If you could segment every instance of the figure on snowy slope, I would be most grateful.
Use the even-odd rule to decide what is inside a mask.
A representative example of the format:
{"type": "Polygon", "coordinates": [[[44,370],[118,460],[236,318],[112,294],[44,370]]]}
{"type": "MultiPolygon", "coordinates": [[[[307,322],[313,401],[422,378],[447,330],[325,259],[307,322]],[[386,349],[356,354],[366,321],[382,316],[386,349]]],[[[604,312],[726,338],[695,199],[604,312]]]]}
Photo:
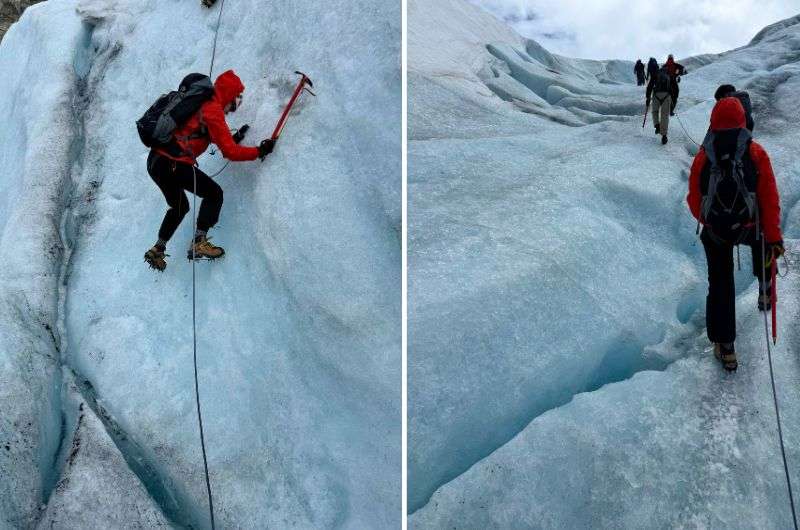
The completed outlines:
{"type": "Polygon", "coordinates": [[[637,79],[637,86],[643,86],[645,83],[645,67],[641,60],[642,59],[637,59],[634,69],[635,74],[637,79]]]}
{"type": "Polygon", "coordinates": [[[673,81],[666,67],[662,67],[651,77],[646,89],[646,106],[650,107],[652,101],[652,107],[653,121],[656,134],[661,134],[662,138],[662,144],[666,144],[668,140],[668,132],[670,112],[672,99],[671,94],[673,81]]]}
{"type": "Polygon", "coordinates": [[[706,303],[706,321],[709,340],[714,343],[715,354],[727,370],[734,370],[738,367],[734,345],[736,331],[733,247],[741,244],[750,245],[752,253],[752,272],[759,280],[759,309],[769,310],[770,276],[768,271],[773,259],[777,259],[784,252],[780,223],[780,209],[779,196],[770,160],[764,148],[754,141],[746,127],[745,110],[736,97],[726,97],[717,102],[711,114],[711,127],[691,167],[687,200],[692,215],[703,225],[701,237],[707,259],[709,287],[706,303]],[[766,249],[766,261],[762,252],[762,242],[766,249]]]}
{"type": "Polygon", "coordinates": [[[674,112],[677,102],[679,94],[679,90],[680,76],[685,75],[687,72],[684,66],[676,62],[672,54],[668,56],[667,62],[662,66],[666,67],[672,80],[672,90],[671,94],[672,98],[670,113],[671,116],[674,116],[674,112]]]}
{"type": "Polygon", "coordinates": [[[737,91],[733,85],[727,84],[723,84],[715,91],[715,100],[718,101],[725,97],[735,97],[739,99],[745,111],[746,121],[746,128],[752,133],[754,129],[754,120],[752,116],[752,104],[750,98],[749,93],[745,91],[737,91]]]}
{"type": "Polygon", "coordinates": [[[653,57],[651,57],[648,62],[647,68],[647,72],[646,81],[652,79],[659,69],[658,61],[653,57]]]}
{"type": "MultiPolygon", "coordinates": [[[[196,158],[206,150],[211,142],[216,144],[225,158],[234,161],[249,161],[265,157],[272,152],[275,141],[270,139],[262,141],[259,147],[247,147],[238,145],[247,129],[246,124],[233,136],[226,122],[225,114],[236,111],[241,105],[244,86],[239,78],[231,69],[218,76],[213,86],[213,94],[183,123],[178,123],[168,143],[153,145],[147,163],[148,172],[163,194],[169,207],[159,229],[157,242],[145,255],[145,260],[155,269],[162,271],[166,268],[165,253],[166,245],[189,210],[189,203],[185,191],[193,192],[202,199],[198,214],[196,231],[188,253],[189,259],[201,258],[214,259],[224,255],[223,249],[210,243],[206,236],[207,232],[218,220],[223,202],[223,192],[220,186],[196,166],[196,158]]],[[[190,74],[182,84],[182,89],[198,78],[203,82],[210,83],[207,77],[200,74],[190,74]]]]}

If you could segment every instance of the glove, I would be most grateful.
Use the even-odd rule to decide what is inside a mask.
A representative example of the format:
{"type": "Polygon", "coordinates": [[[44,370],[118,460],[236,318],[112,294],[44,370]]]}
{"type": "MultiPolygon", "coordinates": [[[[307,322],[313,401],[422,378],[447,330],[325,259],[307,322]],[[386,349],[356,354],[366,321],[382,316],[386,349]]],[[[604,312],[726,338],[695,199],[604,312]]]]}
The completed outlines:
{"type": "Polygon", "coordinates": [[[771,263],[771,259],[777,259],[785,253],[785,249],[783,245],[783,240],[773,243],[768,243],[768,254],[770,257],[768,260],[768,264],[771,263]]]}
{"type": "Polygon", "coordinates": [[[206,7],[212,7],[216,1],[217,0],[202,0],[202,4],[206,7]]]}
{"type": "Polygon", "coordinates": [[[273,150],[276,142],[274,139],[264,139],[260,144],[258,148],[259,150],[259,158],[263,161],[266,156],[270,154],[273,150]]]}
{"type": "Polygon", "coordinates": [[[249,126],[250,125],[246,124],[242,126],[233,134],[234,143],[238,144],[244,139],[246,134],[249,129],[249,126]]]}

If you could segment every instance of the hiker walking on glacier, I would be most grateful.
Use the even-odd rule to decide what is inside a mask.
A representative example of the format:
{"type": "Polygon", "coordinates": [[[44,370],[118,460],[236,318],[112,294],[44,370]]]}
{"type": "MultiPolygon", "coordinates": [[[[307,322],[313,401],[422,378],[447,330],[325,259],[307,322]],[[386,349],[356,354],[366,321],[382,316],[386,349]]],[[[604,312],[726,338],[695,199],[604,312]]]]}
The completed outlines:
{"type": "Polygon", "coordinates": [[[679,95],[679,90],[680,76],[685,75],[687,72],[683,65],[675,62],[673,55],[671,53],[668,57],[667,62],[663,65],[667,70],[672,80],[671,95],[672,100],[670,110],[670,115],[674,117],[674,112],[679,95]]]}
{"type": "Polygon", "coordinates": [[[188,254],[189,259],[214,259],[224,255],[224,249],[210,243],[207,237],[207,231],[217,223],[223,202],[223,189],[210,177],[198,168],[196,158],[206,150],[211,142],[216,144],[224,157],[232,161],[250,161],[265,157],[272,152],[275,142],[271,139],[264,140],[258,147],[246,147],[237,144],[243,139],[248,126],[243,126],[233,136],[225,119],[225,114],[236,111],[242,104],[242,95],[245,87],[240,79],[231,69],[219,75],[214,84],[212,93],[209,78],[200,74],[190,74],[181,84],[181,91],[191,90],[192,83],[207,84],[209,98],[183,123],[178,123],[169,143],[152,147],[147,162],[148,173],[164,195],[168,208],[160,227],[157,242],[145,255],[145,260],[153,268],[162,272],[166,267],[165,255],[166,246],[189,210],[189,202],[185,192],[190,191],[202,199],[197,217],[197,225],[188,254]]]}
{"type": "Polygon", "coordinates": [[[671,95],[672,89],[672,80],[666,67],[662,67],[651,77],[646,89],[646,105],[648,108],[652,105],[652,113],[655,130],[655,134],[660,134],[662,144],[668,143],[668,133],[670,113],[672,99],[671,95]]]}
{"type": "Polygon", "coordinates": [[[634,67],[634,71],[637,79],[637,86],[643,86],[645,83],[645,66],[641,59],[637,59],[637,61],[634,67]]]}
{"type": "Polygon", "coordinates": [[[736,337],[735,293],[733,247],[741,244],[750,246],[752,255],[752,273],[758,278],[760,295],[757,303],[761,311],[771,309],[769,270],[773,261],[784,253],[780,222],[780,202],[774,174],[769,157],[763,147],[753,140],[747,128],[744,108],[737,97],[724,97],[716,103],[711,115],[711,127],[691,166],[687,200],[691,213],[702,227],[701,238],[707,259],[709,288],[706,303],[706,318],[708,338],[714,345],[715,356],[721,361],[725,370],[734,371],[738,365],[734,342],[736,337]],[[762,253],[762,244],[767,251],[762,253]]]}
{"type": "Polygon", "coordinates": [[[647,66],[647,70],[646,81],[649,81],[658,72],[659,66],[657,60],[653,57],[651,57],[648,62],[647,66]]]}
{"type": "Polygon", "coordinates": [[[746,128],[752,133],[754,129],[754,120],[752,116],[752,103],[748,92],[744,91],[737,91],[733,85],[727,84],[723,84],[718,87],[714,95],[716,102],[725,97],[737,97],[745,110],[746,122],[746,128]]]}

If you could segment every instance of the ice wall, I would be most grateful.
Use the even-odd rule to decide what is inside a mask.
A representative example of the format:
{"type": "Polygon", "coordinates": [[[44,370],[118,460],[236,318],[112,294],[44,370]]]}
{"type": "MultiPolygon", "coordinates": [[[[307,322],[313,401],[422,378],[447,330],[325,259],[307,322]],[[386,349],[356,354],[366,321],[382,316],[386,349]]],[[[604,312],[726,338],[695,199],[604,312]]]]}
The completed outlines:
{"type": "MultiPolygon", "coordinates": [[[[622,75],[623,63],[574,60],[556,55],[499,27],[499,21],[463,1],[442,0],[433,3],[409,2],[409,120],[409,505],[413,527],[458,526],[545,528],[612,526],[615,520],[636,526],[638,512],[651,490],[625,496],[626,488],[606,476],[612,466],[635,460],[652,473],[662,473],[657,462],[679,460],[688,448],[677,444],[657,454],[653,445],[614,444],[622,436],[648,430],[638,405],[605,398],[608,385],[638,400],[647,385],[672,385],[674,376],[648,372],[665,370],[678,359],[691,359],[717,378],[723,377],[708,355],[703,326],[706,264],[684,201],[689,164],[707,128],[715,87],[727,81],[750,91],[756,105],[756,138],[769,150],[776,168],[789,237],[797,237],[797,164],[788,145],[795,142],[790,92],[797,78],[798,29],[795,23],[775,25],[749,46],[728,53],[684,60],[691,73],[683,78],[677,119],[670,124],[670,144],[662,147],[649,123],[643,129],[644,91],[622,75]],[[591,429],[557,437],[569,413],[598,431],[603,420],[622,430],[594,436],[591,429]],[[566,405],[577,395],[592,406],[566,405]],[[445,40],[458,55],[436,47],[445,40]],[[523,498],[532,511],[523,517],[523,498]],[[614,410],[590,410],[614,403],[614,410]]],[[[764,472],[763,481],[777,481],[763,498],[775,496],[774,504],[740,520],[753,522],[769,508],[777,511],[769,521],[783,525],[779,461],[771,433],[736,446],[742,453],[765,448],[758,458],[779,465],[764,472]]],[[[764,367],[756,335],[749,336],[742,350],[760,359],[752,367],[763,377],[764,367]]],[[[742,428],[749,433],[775,426],[769,409],[757,408],[765,419],[742,428]]],[[[738,291],[753,296],[752,277],[742,272],[737,279],[738,291]]],[[[700,428],[687,435],[689,445],[707,443],[708,431],[700,428]]],[[[768,381],[761,380],[754,402],[769,404],[768,381]]],[[[687,394],[707,396],[706,390],[681,380],[687,394]]],[[[730,478],[730,484],[749,492],[744,473],[730,478]]],[[[651,413],[673,414],[667,399],[651,413]]],[[[755,333],[757,321],[745,319],[740,326],[755,333]]],[[[681,492],[663,502],[676,510],[681,492]]],[[[787,355],[795,344],[789,341],[777,355],[787,355]]],[[[712,498],[697,492],[699,506],[712,498]]],[[[712,527],[722,520],[705,518],[712,527]]],[[[671,519],[655,519],[667,527],[671,519]]]]}
{"type": "MultiPolygon", "coordinates": [[[[225,260],[197,265],[197,340],[204,422],[218,527],[389,528],[399,524],[400,438],[400,138],[399,3],[343,2],[335,6],[288,2],[227,2],[222,19],[214,71],[234,68],[247,86],[243,108],[228,118],[232,127],[250,122],[249,146],[269,135],[302,69],[314,80],[317,98],[303,97],[273,154],[265,161],[229,165],[217,178],[226,195],[220,223],[211,236],[228,251],[225,260]]],[[[192,369],[191,266],[184,256],[192,225],[188,217],[168,248],[169,266],[162,276],[149,270],[140,257],[154,241],[166,204],[145,170],[146,149],[139,143],[133,123],[150,103],[189,72],[208,70],[221,1],[210,11],[193,2],[54,0],[30,9],[4,39],[0,51],[5,83],[0,103],[12,118],[3,132],[2,223],[9,271],[23,280],[5,289],[7,316],[0,359],[5,383],[2,389],[20,421],[32,421],[24,452],[0,463],[15,480],[3,481],[5,524],[29,526],[37,520],[39,504],[53,498],[47,520],[64,518],[75,501],[49,495],[53,487],[75,472],[65,465],[63,448],[77,435],[60,403],[62,371],[76,377],[83,401],[96,404],[111,441],[165,521],[180,527],[208,528],[207,505],[195,411],[192,369]],[[40,41],[53,56],[33,56],[40,41]]],[[[208,154],[199,163],[210,174],[222,168],[221,156],[208,154]]],[[[28,433],[10,421],[2,424],[2,439],[28,433]]],[[[80,467],[90,474],[96,459],[80,467]]],[[[98,506],[96,525],[107,515],[98,506]]]]}

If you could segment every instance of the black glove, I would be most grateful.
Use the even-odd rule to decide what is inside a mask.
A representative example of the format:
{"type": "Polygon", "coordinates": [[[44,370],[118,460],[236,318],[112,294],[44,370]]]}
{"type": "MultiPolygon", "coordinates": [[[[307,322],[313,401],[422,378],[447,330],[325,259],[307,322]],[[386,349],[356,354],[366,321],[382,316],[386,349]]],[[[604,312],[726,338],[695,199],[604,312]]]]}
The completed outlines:
{"type": "Polygon", "coordinates": [[[235,143],[238,144],[245,138],[246,133],[249,129],[249,126],[250,125],[246,124],[242,126],[232,135],[235,143]]]}
{"type": "Polygon", "coordinates": [[[276,141],[273,139],[264,139],[260,144],[258,148],[259,150],[259,158],[262,160],[273,151],[276,141]]]}
{"type": "Polygon", "coordinates": [[[776,242],[767,244],[768,256],[767,265],[771,264],[771,259],[777,259],[785,253],[785,249],[783,245],[783,240],[776,242]]]}
{"type": "Polygon", "coordinates": [[[217,0],[202,0],[202,4],[206,7],[212,7],[216,1],[217,0]]]}

